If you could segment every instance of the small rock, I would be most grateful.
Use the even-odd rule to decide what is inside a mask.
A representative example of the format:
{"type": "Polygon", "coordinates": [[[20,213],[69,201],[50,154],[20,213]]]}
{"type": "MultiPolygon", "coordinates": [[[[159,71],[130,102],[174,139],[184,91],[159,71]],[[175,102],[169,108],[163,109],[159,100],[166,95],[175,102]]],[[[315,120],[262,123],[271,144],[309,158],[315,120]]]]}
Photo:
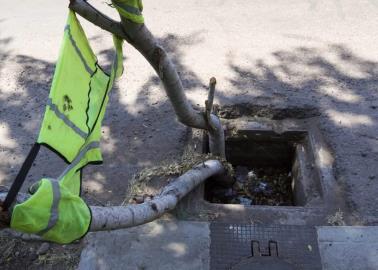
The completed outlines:
{"type": "Polygon", "coordinates": [[[46,254],[50,247],[49,243],[46,243],[46,242],[42,244],[39,248],[36,253],[37,255],[41,255],[46,254]]]}

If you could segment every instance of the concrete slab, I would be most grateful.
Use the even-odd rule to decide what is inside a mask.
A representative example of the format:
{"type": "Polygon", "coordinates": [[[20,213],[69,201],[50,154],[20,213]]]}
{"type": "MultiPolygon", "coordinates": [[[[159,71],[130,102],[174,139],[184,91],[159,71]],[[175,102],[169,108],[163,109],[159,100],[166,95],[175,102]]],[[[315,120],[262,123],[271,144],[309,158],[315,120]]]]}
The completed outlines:
{"type": "Polygon", "coordinates": [[[339,227],[318,227],[318,243],[322,260],[323,270],[342,270],[346,269],[351,270],[356,269],[374,270],[378,269],[378,226],[366,227],[353,227],[341,226],[339,227]]]}
{"type": "MultiPolygon", "coordinates": [[[[195,269],[206,270],[210,269],[210,235],[209,224],[205,222],[164,221],[160,220],[144,225],[128,229],[109,232],[90,233],[86,239],[86,246],[81,255],[79,270],[96,269],[102,270],[111,269],[143,270],[154,269],[174,270],[178,269],[189,270],[195,269]]],[[[319,251],[321,256],[323,270],[349,270],[358,269],[374,270],[378,269],[378,227],[346,226],[325,226],[317,227],[319,251]]]]}
{"type": "Polygon", "coordinates": [[[86,239],[87,244],[81,255],[81,260],[78,269],[83,270],[87,270],[99,269],[103,270],[110,269],[145,270],[154,269],[175,270],[179,269],[184,270],[209,270],[209,261],[210,235],[208,223],[202,222],[188,222],[156,221],[138,227],[110,232],[91,233],[86,239]]]}

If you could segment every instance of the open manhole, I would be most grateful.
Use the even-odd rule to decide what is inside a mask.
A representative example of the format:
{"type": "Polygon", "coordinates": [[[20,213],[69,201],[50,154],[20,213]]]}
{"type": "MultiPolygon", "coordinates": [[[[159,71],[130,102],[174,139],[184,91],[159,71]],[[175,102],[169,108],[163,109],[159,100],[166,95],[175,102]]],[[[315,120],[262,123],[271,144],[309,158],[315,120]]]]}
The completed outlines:
{"type": "MultiPolygon", "coordinates": [[[[333,173],[333,158],[330,150],[325,142],[317,125],[317,119],[291,119],[275,120],[252,118],[224,120],[226,153],[227,161],[233,165],[235,172],[235,181],[231,186],[220,183],[219,178],[209,178],[203,184],[181,201],[176,210],[178,216],[183,219],[209,220],[227,222],[249,222],[263,224],[301,225],[319,225],[326,224],[328,215],[343,206],[342,194],[336,183],[333,173]]],[[[195,150],[197,145],[203,143],[202,153],[208,151],[207,138],[201,138],[200,134],[194,133],[189,143],[195,150]]]]}
{"type": "Polygon", "coordinates": [[[230,132],[226,137],[226,155],[227,159],[233,166],[235,172],[234,185],[225,185],[211,179],[206,180],[204,195],[205,200],[211,203],[226,204],[241,204],[246,206],[255,205],[282,206],[303,206],[311,200],[319,199],[320,195],[319,190],[319,182],[315,174],[311,172],[313,166],[309,144],[307,131],[289,131],[278,133],[272,130],[256,129],[241,129],[236,132],[230,132]]]}
{"type": "Polygon", "coordinates": [[[255,205],[288,206],[301,204],[302,200],[299,194],[295,195],[297,185],[300,180],[298,168],[299,163],[296,148],[301,146],[306,139],[307,132],[290,132],[279,134],[269,131],[244,130],[239,132],[234,136],[229,136],[226,140],[226,152],[227,160],[233,165],[235,173],[235,183],[231,186],[220,185],[217,181],[207,181],[205,188],[205,199],[212,203],[255,205]]]}

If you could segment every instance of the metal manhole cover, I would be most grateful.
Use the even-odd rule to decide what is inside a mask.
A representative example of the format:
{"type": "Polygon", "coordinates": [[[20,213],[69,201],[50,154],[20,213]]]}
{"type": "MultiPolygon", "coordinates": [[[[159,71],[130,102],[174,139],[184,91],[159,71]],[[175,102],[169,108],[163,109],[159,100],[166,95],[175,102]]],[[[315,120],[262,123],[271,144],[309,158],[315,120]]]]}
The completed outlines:
{"type": "Polygon", "coordinates": [[[210,223],[211,244],[210,249],[210,269],[214,270],[233,269],[256,269],[257,265],[262,267],[257,269],[266,269],[261,266],[265,264],[268,269],[273,269],[281,263],[282,269],[309,270],[321,270],[321,262],[317,242],[316,230],[314,227],[289,225],[258,225],[244,224],[222,223],[210,223]],[[271,243],[275,244],[274,253],[276,254],[271,254],[271,243]],[[259,254],[252,254],[256,253],[254,243],[258,245],[259,254]],[[292,268],[287,267],[292,266],[292,268]]]}

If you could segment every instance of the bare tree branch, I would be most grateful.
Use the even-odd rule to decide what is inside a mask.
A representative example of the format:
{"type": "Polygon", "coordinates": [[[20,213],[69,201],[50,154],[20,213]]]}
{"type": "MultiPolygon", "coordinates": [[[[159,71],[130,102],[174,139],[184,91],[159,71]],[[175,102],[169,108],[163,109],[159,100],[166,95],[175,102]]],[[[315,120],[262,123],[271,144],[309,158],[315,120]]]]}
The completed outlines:
{"type": "Polygon", "coordinates": [[[123,30],[120,22],[115,21],[99,11],[91,5],[85,1],[70,0],[69,8],[79,14],[84,18],[89,21],[101,28],[115,35],[124,39],[128,39],[123,30]]]}
{"type": "MultiPolygon", "coordinates": [[[[191,191],[209,177],[216,175],[223,175],[225,170],[221,162],[217,160],[209,160],[195,166],[190,170],[162,189],[159,195],[152,200],[141,204],[135,204],[123,206],[106,207],[96,206],[90,206],[92,217],[90,231],[112,230],[131,227],[143,224],[149,222],[158,218],[162,215],[174,209],[179,201],[191,191]]],[[[16,204],[21,203],[28,199],[29,195],[21,193],[18,193],[16,204]]],[[[6,195],[6,192],[2,193],[0,191],[0,200],[4,199],[6,195]]],[[[2,228],[8,227],[9,223],[5,226],[2,228]]],[[[12,215],[10,211],[8,215],[12,215]]],[[[12,211],[13,206],[10,210],[12,211]]]]}
{"type": "Polygon", "coordinates": [[[181,81],[175,68],[164,49],[159,45],[154,37],[144,24],[138,24],[121,17],[121,23],[115,22],[83,0],[71,0],[69,7],[84,18],[96,25],[124,39],[128,42],[144,56],[154,69],[163,83],[166,92],[174,108],[176,114],[180,122],[191,127],[208,130],[210,139],[209,141],[211,153],[225,158],[224,137],[224,132],[220,120],[213,113],[210,118],[210,124],[206,119],[205,113],[194,110],[187,99],[181,81]]]}
{"type": "Polygon", "coordinates": [[[133,205],[109,207],[103,207],[91,206],[92,220],[90,231],[111,230],[136,226],[149,222],[156,219],[165,213],[175,208],[178,202],[198,185],[211,176],[224,173],[224,168],[220,161],[216,160],[209,160],[196,166],[178,178],[173,182],[164,188],[159,195],[152,200],[141,204],[133,205]]]}

